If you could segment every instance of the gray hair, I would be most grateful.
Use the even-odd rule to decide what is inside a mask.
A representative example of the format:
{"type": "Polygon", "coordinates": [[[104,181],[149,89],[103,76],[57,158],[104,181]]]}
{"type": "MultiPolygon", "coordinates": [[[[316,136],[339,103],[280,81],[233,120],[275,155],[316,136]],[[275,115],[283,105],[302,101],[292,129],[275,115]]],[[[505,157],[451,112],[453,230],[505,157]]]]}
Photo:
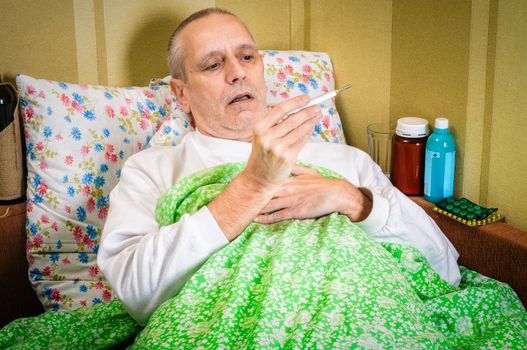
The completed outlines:
{"type": "Polygon", "coordinates": [[[179,33],[189,24],[194,21],[208,16],[213,14],[228,15],[235,17],[247,30],[252,39],[252,35],[246,25],[234,14],[226,10],[219,8],[206,8],[192,14],[180,23],[171,36],[169,42],[167,51],[168,57],[168,64],[171,75],[174,78],[186,81],[187,78],[184,63],[185,55],[179,37],[179,33]]]}

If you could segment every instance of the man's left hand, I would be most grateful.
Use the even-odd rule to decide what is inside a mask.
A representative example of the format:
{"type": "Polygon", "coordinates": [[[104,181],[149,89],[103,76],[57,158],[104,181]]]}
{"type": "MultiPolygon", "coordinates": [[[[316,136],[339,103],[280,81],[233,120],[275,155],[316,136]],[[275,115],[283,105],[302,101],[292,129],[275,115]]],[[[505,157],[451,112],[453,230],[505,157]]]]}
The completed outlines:
{"type": "Polygon", "coordinates": [[[369,215],[372,205],[371,197],[362,192],[367,190],[357,188],[346,180],[324,178],[316,170],[296,165],[292,171],[292,176],[287,180],[254,220],[256,223],[267,224],[289,219],[296,219],[317,218],[335,212],[339,212],[346,215],[354,222],[362,221],[369,215]]]}

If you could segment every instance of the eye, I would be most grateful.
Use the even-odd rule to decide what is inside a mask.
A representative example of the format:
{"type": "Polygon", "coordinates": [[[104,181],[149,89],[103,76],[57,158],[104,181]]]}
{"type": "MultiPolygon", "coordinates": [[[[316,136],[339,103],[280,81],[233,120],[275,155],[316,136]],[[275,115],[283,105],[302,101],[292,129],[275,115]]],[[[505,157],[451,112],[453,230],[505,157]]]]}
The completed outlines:
{"type": "Polygon", "coordinates": [[[243,55],[242,58],[242,60],[247,62],[253,60],[254,58],[254,56],[252,55],[250,55],[246,54],[248,55],[243,55]]]}
{"type": "Polygon", "coordinates": [[[215,70],[220,67],[220,63],[214,63],[210,65],[205,69],[211,71],[215,70]]]}

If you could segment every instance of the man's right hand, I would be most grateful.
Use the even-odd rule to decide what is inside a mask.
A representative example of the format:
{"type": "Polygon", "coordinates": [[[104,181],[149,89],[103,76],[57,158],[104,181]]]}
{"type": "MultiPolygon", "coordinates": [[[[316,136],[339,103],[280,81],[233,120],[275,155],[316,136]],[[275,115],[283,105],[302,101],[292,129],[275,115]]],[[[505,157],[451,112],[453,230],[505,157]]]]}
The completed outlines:
{"type": "Polygon", "coordinates": [[[283,102],[269,110],[255,123],[252,145],[252,150],[246,168],[207,206],[227,239],[232,242],[253,220],[261,211],[289,176],[296,161],[300,151],[309,140],[316,123],[320,120],[321,111],[319,106],[308,107],[288,116],[290,112],[307,104],[309,100],[308,96],[303,95],[283,102]]]}
{"type": "Polygon", "coordinates": [[[309,140],[315,126],[322,114],[318,105],[305,108],[288,116],[290,112],[303,106],[309,102],[309,96],[301,95],[273,106],[255,125],[253,131],[252,149],[244,175],[257,186],[264,188],[280,186],[289,176],[301,150],[309,140]]]}

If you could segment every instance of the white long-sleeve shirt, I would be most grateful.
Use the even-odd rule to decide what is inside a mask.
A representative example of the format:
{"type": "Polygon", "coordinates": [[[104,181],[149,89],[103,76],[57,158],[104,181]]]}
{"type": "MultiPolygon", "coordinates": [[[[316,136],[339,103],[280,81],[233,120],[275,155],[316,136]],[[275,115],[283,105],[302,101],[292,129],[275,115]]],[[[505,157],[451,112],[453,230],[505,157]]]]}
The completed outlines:
{"type": "MultiPolygon", "coordinates": [[[[158,198],[181,179],[203,169],[231,162],[247,161],[252,148],[250,143],[222,139],[205,136],[197,132],[189,132],[177,147],[155,147],[139,152],[128,159],[123,166],[119,183],[110,194],[110,211],[104,228],[98,255],[98,265],[132,317],[144,325],[156,308],[179,291],[195,271],[214,253],[229,243],[212,215],[206,206],[192,215],[185,214],[177,223],[161,228],[156,221],[154,211],[158,198]]],[[[431,218],[417,205],[395,188],[366,153],[358,149],[345,145],[321,142],[307,144],[299,155],[298,160],[334,170],[356,186],[368,188],[373,195],[373,209],[367,218],[357,224],[377,241],[412,245],[424,254],[433,268],[446,281],[455,285],[459,284],[460,274],[457,263],[458,253],[431,218]]]]}

